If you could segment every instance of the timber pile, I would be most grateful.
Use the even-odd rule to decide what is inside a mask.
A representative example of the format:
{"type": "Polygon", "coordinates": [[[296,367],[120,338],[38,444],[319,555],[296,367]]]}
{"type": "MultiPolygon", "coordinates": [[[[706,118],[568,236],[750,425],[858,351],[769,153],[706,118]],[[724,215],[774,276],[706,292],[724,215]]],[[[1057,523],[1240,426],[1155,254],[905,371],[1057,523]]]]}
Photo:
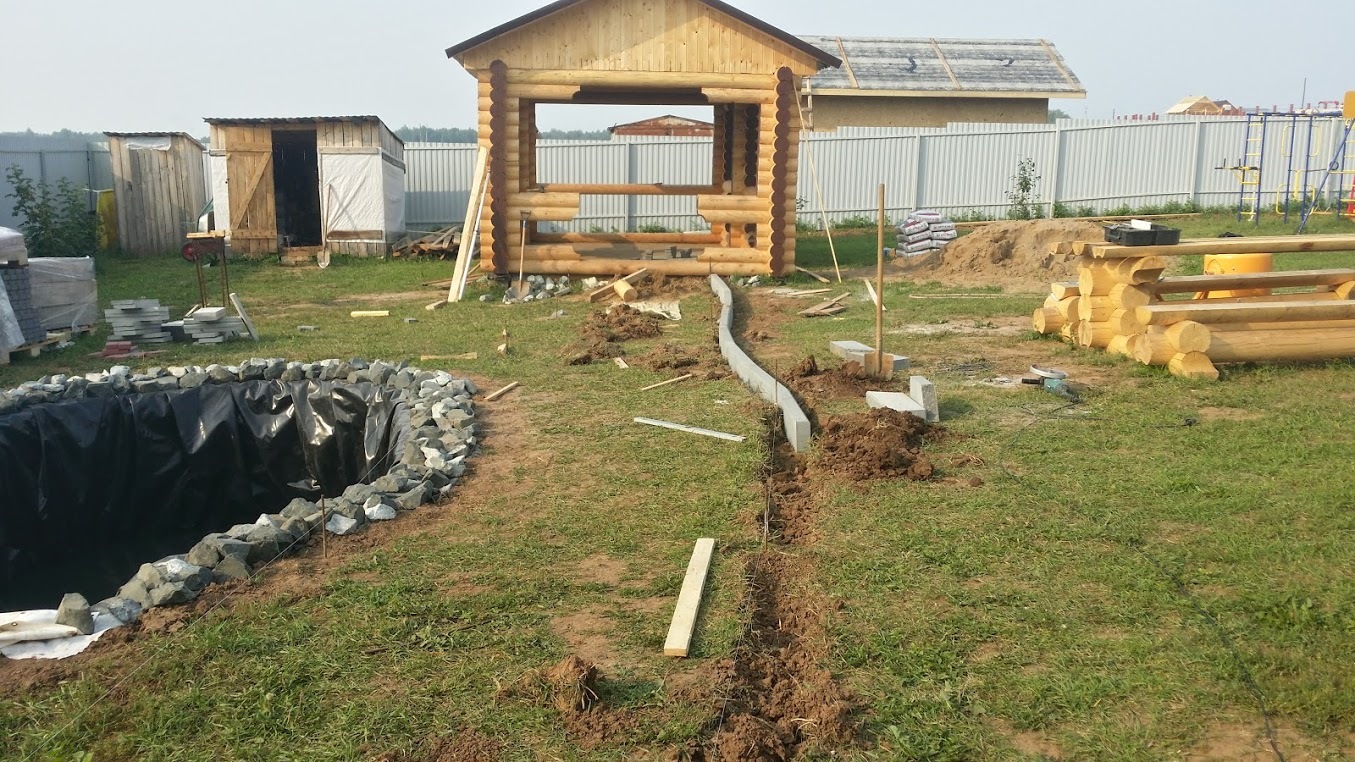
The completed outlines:
{"type": "Polygon", "coordinates": [[[442,258],[456,254],[460,245],[462,226],[458,224],[446,227],[417,239],[403,241],[392,248],[392,257],[432,255],[442,258]]]}
{"type": "Polygon", "coordinates": [[[1147,365],[1166,365],[1175,376],[1218,379],[1217,363],[1355,358],[1355,268],[1169,277],[1162,277],[1170,255],[1186,255],[1337,251],[1355,250],[1355,235],[1312,235],[1186,240],[1172,246],[1127,246],[1085,241],[1057,244],[1050,253],[1077,255],[1078,280],[1054,283],[1044,305],[1033,312],[1033,329],[1044,334],[1059,334],[1072,343],[1131,357],[1147,365]]]}

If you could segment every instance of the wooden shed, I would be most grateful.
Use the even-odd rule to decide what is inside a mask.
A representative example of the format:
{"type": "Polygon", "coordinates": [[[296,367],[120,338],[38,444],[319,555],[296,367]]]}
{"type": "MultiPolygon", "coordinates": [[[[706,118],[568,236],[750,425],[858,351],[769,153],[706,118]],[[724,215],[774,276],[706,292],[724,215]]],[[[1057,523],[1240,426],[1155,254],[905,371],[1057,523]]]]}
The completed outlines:
{"type": "Polygon", "coordinates": [[[210,156],[216,227],[225,231],[230,251],[244,255],[285,254],[311,256],[319,250],[363,256],[384,254],[404,232],[405,163],[403,142],[376,116],[285,118],[209,118],[211,147],[210,156]]]}
{"type": "Polygon", "coordinates": [[[479,145],[487,152],[488,188],[480,222],[481,257],[499,273],[517,272],[520,261],[527,272],[591,275],[625,274],[641,268],[669,274],[779,274],[793,268],[795,251],[795,194],[800,122],[797,98],[803,77],[840,63],[835,56],[717,0],[668,0],[640,3],[629,0],[560,0],[447,49],[479,82],[479,145]],[[713,107],[713,156],[709,182],[698,185],[538,183],[536,167],[536,105],[548,103],[666,105],[709,105],[713,107]],[[581,195],[695,195],[697,212],[711,228],[685,233],[547,233],[538,230],[537,222],[570,220],[579,214],[581,195]]]}
{"type": "Polygon", "coordinates": [[[206,204],[207,195],[204,165],[205,147],[186,133],[169,132],[114,133],[106,133],[109,140],[111,170],[118,225],[118,245],[122,250],[142,256],[156,255],[180,251],[186,233],[196,229],[197,221],[206,204]]]}

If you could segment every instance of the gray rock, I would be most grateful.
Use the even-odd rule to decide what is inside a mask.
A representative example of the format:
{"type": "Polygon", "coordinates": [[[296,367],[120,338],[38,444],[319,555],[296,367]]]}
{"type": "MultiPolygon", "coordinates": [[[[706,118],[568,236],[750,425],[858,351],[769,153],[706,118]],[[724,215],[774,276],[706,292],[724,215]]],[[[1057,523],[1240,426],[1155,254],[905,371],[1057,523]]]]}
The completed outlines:
{"type": "Polygon", "coordinates": [[[148,592],[149,606],[158,606],[185,603],[190,601],[197,597],[199,591],[191,590],[181,583],[166,583],[153,588],[148,592]]]}
{"type": "Polygon", "coordinates": [[[285,360],[275,359],[268,362],[265,368],[263,376],[264,380],[279,380],[287,369],[285,360]]]}
{"type": "Polygon", "coordinates": [[[118,592],[117,597],[124,598],[132,601],[144,609],[151,606],[149,589],[138,576],[123,585],[118,592]]]}
{"type": "Polygon", "coordinates": [[[209,365],[207,369],[207,375],[210,380],[215,383],[228,383],[236,380],[236,375],[223,366],[217,365],[209,365]]]}
{"type": "Polygon", "coordinates": [[[188,372],[178,380],[180,388],[187,389],[195,388],[204,384],[209,378],[208,374],[199,372],[188,372]]]}
{"type": "Polygon", "coordinates": [[[171,366],[167,368],[168,373],[172,376],[180,379],[188,373],[188,368],[181,366],[171,366]]]}
{"type": "Polygon", "coordinates": [[[107,614],[123,624],[130,624],[136,621],[144,609],[143,605],[132,599],[118,596],[114,596],[103,600],[91,607],[91,613],[107,614]]]}
{"type": "Polygon", "coordinates": [[[301,518],[318,510],[318,506],[315,503],[304,498],[295,498],[282,510],[280,515],[286,518],[301,518]]]}
{"type": "Polygon", "coordinates": [[[204,539],[214,545],[222,558],[232,556],[244,561],[248,557],[251,547],[247,541],[225,536],[204,539]]]}
{"type": "Polygon", "coordinates": [[[149,590],[168,581],[159,568],[152,564],[143,563],[134,578],[134,580],[140,583],[148,590],[149,590]]]}
{"type": "Polygon", "coordinates": [[[294,542],[298,542],[304,540],[309,533],[310,527],[303,518],[289,518],[284,520],[281,529],[292,537],[294,542]]]}
{"type": "Polygon", "coordinates": [[[393,494],[397,494],[406,491],[410,485],[410,480],[404,477],[394,474],[388,474],[373,481],[371,485],[382,493],[393,494]]]}
{"type": "Polygon", "coordinates": [[[430,498],[430,491],[426,482],[421,482],[415,487],[402,494],[395,499],[396,506],[400,509],[405,510],[414,510],[420,506],[430,498]]]}
{"type": "Polygon", "coordinates": [[[55,622],[56,624],[74,627],[81,635],[88,635],[93,633],[94,625],[89,603],[83,596],[77,593],[65,594],[58,607],[55,622]]]}
{"type": "Polygon", "coordinates": [[[252,359],[240,368],[240,374],[241,380],[247,381],[258,380],[263,380],[268,367],[267,363],[252,359]]]}
{"type": "Polygon", "coordinates": [[[86,396],[93,398],[103,398],[115,396],[115,391],[113,383],[106,381],[90,382],[85,390],[86,396]]]}
{"type": "Polygon", "coordinates": [[[329,515],[328,521],[325,526],[326,530],[337,535],[345,535],[353,533],[359,530],[359,525],[357,521],[351,518],[337,514],[329,515]]]}
{"type": "Polygon", "coordinates": [[[191,592],[198,592],[210,584],[212,577],[210,568],[190,563],[181,556],[172,556],[157,562],[154,566],[161,574],[168,584],[182,585],[191,592]]]}
{"type": "Polygon", "coordinates": [[[76,399],[85,397],[85,390],[89,382],[82,377],[70,378],[66,383],[66,387],[62,396],[66,399],[76,399]]]}
{"type": "Polygon", "coordinates": [[[396,389],[410,389],[414,384],[414,374],[406,369],[398,372],[389,379],[389,385],[396,389]]]}
{"type": "Polygon", "coordinates": [[[288,365],[281,375],[280,380],[284,382],[297,382],[302,380],[306,377],[305,372],[301,365],[296,363],[293,363],[288,365]]]}
{"type": "Polygon", "coordinates": [[[365,503],[368,498],[376,494],[380,491],[371,484],[354,484],[345,489],[343,496],[346,499],[360,504],[365,503]]]}
{"type": "Polygon", "coordinates": [[[287,548],[292,544],[293,539],[289,533],[285,532],[279,527],[266,524],[255,526],[243,539],[250,544],[250,552],[245,560],[252,565],[256,565],[274,560],[287,548]]]}
{"type": "Polygon", "coordinates": [[[205,539],[192,546],[186,557],[187,562],[202,567],[213,567],[221,560],[222,554],[218,545],[209,539],[205,539]]]}
{"type": "Polygon", "coordinates": [[[251,567],[241,558],[234,556],[225,556],[214,567],[214,578],[220,581],[227,580],[239,580],[248,579],[252,573],[251,567]]]}

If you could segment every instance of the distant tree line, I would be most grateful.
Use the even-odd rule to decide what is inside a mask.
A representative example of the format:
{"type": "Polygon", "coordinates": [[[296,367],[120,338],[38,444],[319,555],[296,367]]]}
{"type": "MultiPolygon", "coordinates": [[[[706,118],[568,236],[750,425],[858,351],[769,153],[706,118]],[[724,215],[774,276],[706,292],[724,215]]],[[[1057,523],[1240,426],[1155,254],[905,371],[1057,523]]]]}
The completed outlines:
{"type": "Polygon", "coordinates": [[[66,129],[49,133],[40,133],[30,130],[18,131],[0,132],[0,137],[50,138],[56,140],[76,140],[90,142],[104,142],[108,138],[102,133],[91,133],[74,131],[66,129]]]}
{"type": "MultiPolygon", "coordinates": [[[[477,131],[471,128],[438,128],[423,126],[414,127],[403,126],[393,131],[397,136],[407,142],[466,143],[475,143],[477,139],[477,131]]],[[[540,140],[607,140],[611,135],[605,130],[548,130],[540,132],[540,140]]]]}

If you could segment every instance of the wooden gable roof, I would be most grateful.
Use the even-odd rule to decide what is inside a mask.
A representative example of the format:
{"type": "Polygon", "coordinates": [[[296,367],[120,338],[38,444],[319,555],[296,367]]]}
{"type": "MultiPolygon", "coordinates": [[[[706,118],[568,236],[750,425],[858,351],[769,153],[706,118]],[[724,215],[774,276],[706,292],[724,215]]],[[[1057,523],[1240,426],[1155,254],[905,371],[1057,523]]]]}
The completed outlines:
{"type": "Polygon", "coordinates": [[[654,71],[732,74],[771,74],[784,65],[801,76],[841,64],[840,60],[817,47],[718,0],[560,0],[448,48],[446,53],[472,72],[486,70],[493,59],[503,60],[510,69],[654,71]]]}

